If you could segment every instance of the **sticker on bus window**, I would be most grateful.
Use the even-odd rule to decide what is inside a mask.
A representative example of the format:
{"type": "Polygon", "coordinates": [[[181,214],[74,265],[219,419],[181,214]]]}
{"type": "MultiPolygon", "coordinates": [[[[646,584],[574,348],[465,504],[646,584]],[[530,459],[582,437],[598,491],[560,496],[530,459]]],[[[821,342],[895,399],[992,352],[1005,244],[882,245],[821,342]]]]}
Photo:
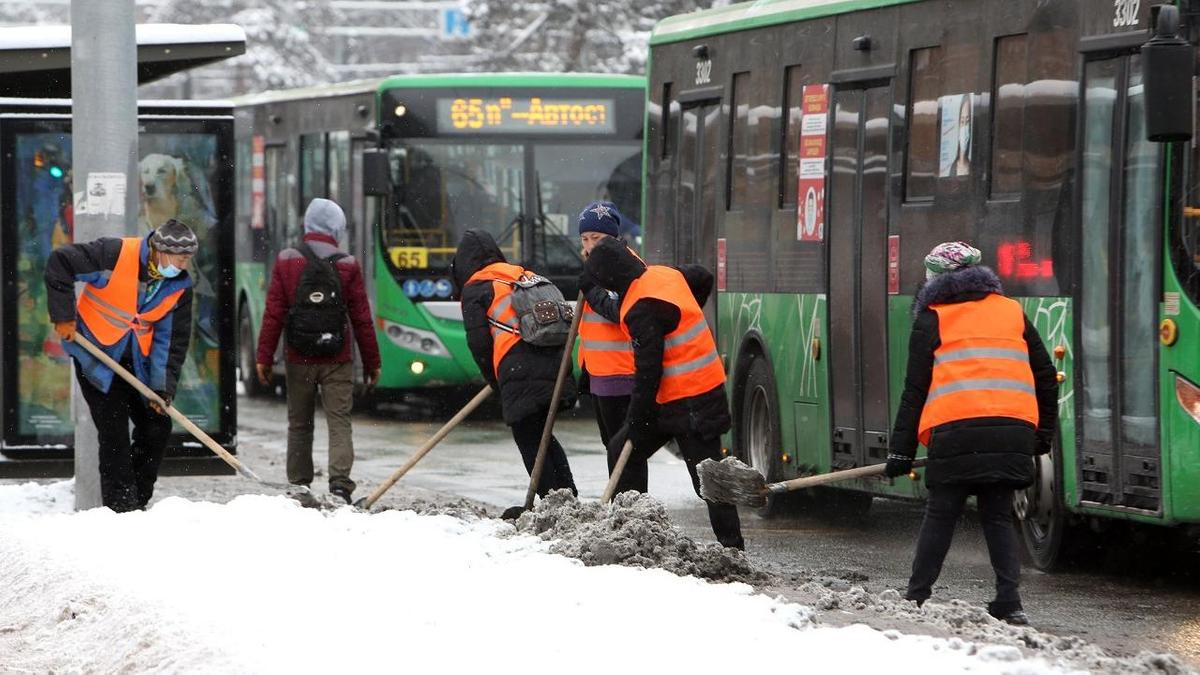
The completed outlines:
{"type": "Polygon", "coordinates": [[[804,85],[803,94],[801,132],[798,151],[799,157],[797,223],[797,241],[823,241],[824,200],[826,177],[826,135],[829,106],[829,88],[826,84],[804,85]]]}
{"type": "Polygon", "coordinates": [[[426,269],[428,266],[428,248],[424,247],[394,247],[389,250],[390,258],[395,266],[400,269],[426,269]]]}

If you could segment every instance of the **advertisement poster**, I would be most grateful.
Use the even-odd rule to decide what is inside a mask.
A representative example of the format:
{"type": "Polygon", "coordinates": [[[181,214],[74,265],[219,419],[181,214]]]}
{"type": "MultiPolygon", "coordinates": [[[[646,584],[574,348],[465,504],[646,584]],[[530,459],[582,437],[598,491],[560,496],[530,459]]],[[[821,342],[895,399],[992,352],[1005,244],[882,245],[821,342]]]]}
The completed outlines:
{"type": "Polygon", "coordinates": [[[799,153],[797,224],[797,239],[801,241],[823,241],[824,209],[824,200],[826,177],[826,136],[829,107],[829,86],[824,84],[803,86],[801,131],[799,153]]]}
{"type": "MultiPolygon", "coordinates": [[[[72,241],[74,213],[71,135],[41,132],[17,135],[15,142],[15,206],[18,245],[16,282],[17,364],[17,434],[33,438],[35,443],[58,443],[73,433],[71,414],[71,365],[49,322],[43,273],[51,250],[72,241]]],[[[220,419],[216,278],[217,273],[214,193],[217,164],[217,137],[210,134],[142,134],[139,139],[140,152],[138,189],[141,201],[134,231],[131,217],[129,233],[143,235],[172,217],[192,226],[201,242],[189,271],[194,280],[193,333],[174,404],[206,431],[218,432],[220,419]]],[[[87,192],[104,190],[106,197],[120,189],[115,180],[88,180],[87,192]]],[[[95,205],[114,210],[110,202],[95,205]]]]}
{"type": "Polygon", "coordinates": [[[974,112],[974,94],[958,94],[943,96],[940,100],[941,122],[939,178],[969,176],[971,165],[971,146],[974,112]]]}

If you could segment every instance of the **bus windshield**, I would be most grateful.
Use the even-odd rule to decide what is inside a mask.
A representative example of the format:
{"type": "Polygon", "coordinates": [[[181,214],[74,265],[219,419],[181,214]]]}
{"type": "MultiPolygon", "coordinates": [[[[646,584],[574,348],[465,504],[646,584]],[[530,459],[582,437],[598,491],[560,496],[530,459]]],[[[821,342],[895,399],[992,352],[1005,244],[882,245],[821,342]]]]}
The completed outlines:
{"type": "Polygon", "coordinates": [[[395,192],[383,225],[383,241],[395,272],[402,275],[448,269],[462,232],[473,227],[491,232],[508,260],[554,276],[578,273],[581,262],[575,221],[580,210],[593,200],[612,200],[628,218],[636,218],[640,210],[640,145],[635,141],[620,143],[460,143],[431,140],[408,139],[391,145],[390,154],[395,192]],[[526,176],[530,164],[535,175],[526,176]]]}

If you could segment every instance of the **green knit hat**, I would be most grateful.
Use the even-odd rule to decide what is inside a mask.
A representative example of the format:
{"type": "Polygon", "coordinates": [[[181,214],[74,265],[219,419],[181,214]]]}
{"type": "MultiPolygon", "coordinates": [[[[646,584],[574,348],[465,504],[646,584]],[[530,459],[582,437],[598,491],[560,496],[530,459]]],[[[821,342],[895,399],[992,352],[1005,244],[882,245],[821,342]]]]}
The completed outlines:
{"type": "Polygon", "coordinates": [[[964,242],[944,242],[934,247],[924,259],[927,280],[931,279],[940,274],[979,264],[982,258],[981,251],[964,242]]]}

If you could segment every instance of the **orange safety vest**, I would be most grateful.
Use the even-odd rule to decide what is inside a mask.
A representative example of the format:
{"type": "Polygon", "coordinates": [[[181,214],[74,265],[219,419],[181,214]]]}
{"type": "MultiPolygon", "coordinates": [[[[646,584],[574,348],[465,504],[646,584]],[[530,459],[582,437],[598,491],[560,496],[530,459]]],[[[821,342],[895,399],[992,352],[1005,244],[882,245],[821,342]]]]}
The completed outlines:
{"type": "Polygon", "coordinates": [[[678,327],[665,337],[662,376],[655,401],[662,404],[703,394],[725,383],[725,372],[712,335],[704,316],[681,272],[671,267],[653,265],[648,267],[641,277],[633,281],[623,299],[621,307],[621,325],[627,339],[631,339],[625,321],[629,310],[642,298],[652,298],[671,303],[679,309],[681,316],[678,327]]]}
{"type": "Polygon", "coordinates": [[[77,304],[78,314],[95,338],[104,346],[113,346],[131,330],[135,335],[143,356],[149,356],[152,346],[155,323],[172,311],[183,293],[183,288],[168,295],[152,308],[144,312],[138,311],[138,302],[141,238],[122,238],[122,245],[118,259],[106,285],[102,287],[86,284],[77,304]]]}
{"type": "Polygon", "coordinates": [[[931,385],[919,422],[918,438],[928,447],[934,427],[953,421],[985,417],[1007,417],[1026,421],[1036,427],[1039,418],[1033,373],[1028,360],[1028,349],[1024,337],[1024,313],[1019,303],[1001,295],[990,294],[982,300],[929,306],[938,314],[940,345],[935,351],[931,385]]]}
{"type": "Polygon", "coordinates": [[[494,294],[493,300],[487,311],[493,343],[493,364],[495,375],[499,377],[499,367],[502,360],[513,347],[521,341],[517,314],[512,306],[513,283],[525,276],[526,270],[519,266],[506,263],[493,263],[484,267],[471,276],[467,283],[491,281],[494,294]]]}
{"type": "Polygon", "coordinates": [[[595,312],[591,305],[585,301],[579,328],[580,346],[579,350],[581,366],[586,368],[590,376],[602,376],[632,375],[635,371],[634,360],[631,340],[619,324],[612,322],[595,312]]]}

